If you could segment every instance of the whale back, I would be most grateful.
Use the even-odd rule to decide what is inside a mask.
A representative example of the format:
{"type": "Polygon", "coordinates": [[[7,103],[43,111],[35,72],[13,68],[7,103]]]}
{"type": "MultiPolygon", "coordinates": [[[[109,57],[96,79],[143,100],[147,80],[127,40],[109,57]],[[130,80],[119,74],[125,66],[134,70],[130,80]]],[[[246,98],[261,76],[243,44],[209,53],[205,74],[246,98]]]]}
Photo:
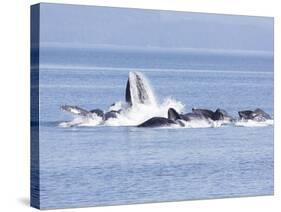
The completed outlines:
{"type": "Polygon", "coordinates": [[[137,126],[140,127],[156,127],[169,126],[174,125],[177,123],[172,120],[162,117],[153,117],[148,120],[137,126]]]}
{"type": "Polygon", "coordinates": [[[214,114],[214,112],[210,110],[206,109],[200,109],[192,108],[192,111],[193,113],[201,115],[207,118],[211,118],[214,114]]]}

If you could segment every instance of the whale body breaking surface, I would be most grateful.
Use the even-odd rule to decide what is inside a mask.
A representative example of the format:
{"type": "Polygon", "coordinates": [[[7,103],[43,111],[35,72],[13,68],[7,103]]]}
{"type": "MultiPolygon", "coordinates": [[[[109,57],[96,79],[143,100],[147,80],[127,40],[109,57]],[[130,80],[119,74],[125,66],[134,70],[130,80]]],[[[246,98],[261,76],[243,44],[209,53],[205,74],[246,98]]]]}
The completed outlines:
{"type": "Polygon", "coordinates": [[[157,99],[149,82],[143,74],[139,72],[129,72],[128,78],[125,91],[125,101],[119,101],[112,104],[106,111],[98,108],[89,110],[78,106],[66,105],[61,106],[62,110],[71,114],[74,116],[73,120],[61,122],[58,126],[63,127],[88,126],[120,126],[151,127],[193,128],[218,127],[227,125],[243,127],[256,127],[273,125],[273,121],[269,114],[259,108],[252,110],[239,111],[238,113],[239,117],[235,118],[229,115],[225,110],[218,108],[214,111],[208,109],[192,108],[191,112],[185,113],[185,107],[183,103],[171,98],[167,98],[161,103],[157,102],[157,99]]]}

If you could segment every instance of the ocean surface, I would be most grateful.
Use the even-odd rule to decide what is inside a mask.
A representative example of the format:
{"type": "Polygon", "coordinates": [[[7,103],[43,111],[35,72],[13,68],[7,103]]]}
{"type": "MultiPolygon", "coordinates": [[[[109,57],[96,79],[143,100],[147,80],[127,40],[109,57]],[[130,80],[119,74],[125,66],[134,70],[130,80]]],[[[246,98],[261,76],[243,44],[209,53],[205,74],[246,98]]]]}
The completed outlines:
{"type": "Polygon", "coordinates": [[[194,128],[138,128],[134,126],[94,126],[60,127],[60,123],[72,120],[73,116],[60,110],[61,105],[77,105],[88,110],[96,108],[107,110],[112,103],[125,100],[125,89],[129,71],[137,71],[143,73],[149,81],[159,104],[168,99],[182,105],[185,112],[190,112],[192,107],[209,109],[224,108],[231,116],[238,117],[238,110],[261,108],[273,117],[273,54],[265,52],[239,52],[192,50],[179,51],[122,49],[114,48],[78,48],[44,47],[40,53],[40,203],[42,208],[60,208],[170,201],[263,195],[273,195],[273,125],[261,126],[250,125],[243,127],[229,125],[220,127],[194,128]]]}

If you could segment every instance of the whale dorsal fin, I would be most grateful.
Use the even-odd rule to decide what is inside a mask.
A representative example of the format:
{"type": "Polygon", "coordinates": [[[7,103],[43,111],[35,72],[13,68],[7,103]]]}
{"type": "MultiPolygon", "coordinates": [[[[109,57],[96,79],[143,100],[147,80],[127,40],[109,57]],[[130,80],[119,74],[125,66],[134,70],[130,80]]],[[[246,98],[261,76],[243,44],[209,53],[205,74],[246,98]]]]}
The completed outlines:
{"type": "Polygon", "coordinates": [[[181,118],[177,111],[173,108],[169,108],[168,113],[168,119],[171,120],[175,121],[179,119],[181,119],[181,118]]]}

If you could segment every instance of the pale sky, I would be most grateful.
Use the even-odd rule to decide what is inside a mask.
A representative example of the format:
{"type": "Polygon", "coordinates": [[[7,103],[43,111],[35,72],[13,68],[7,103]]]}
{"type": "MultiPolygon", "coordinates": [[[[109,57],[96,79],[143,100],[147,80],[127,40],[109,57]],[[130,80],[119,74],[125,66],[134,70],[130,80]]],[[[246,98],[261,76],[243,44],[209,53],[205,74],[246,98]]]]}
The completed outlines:
{"type": "Polygon", "coordinates": [[[53,43],[69,45],[101,45],[135,47],[179,48],[221,49],[226,50],[273,51],[273,34],[274,22],[272,17],[259,17],[209,14],[184,12],[163,11],[136,9],[129,9],[105,7],[85,6],[43,3],[40,7],[40,41],[44,43],[53,43]]]}

